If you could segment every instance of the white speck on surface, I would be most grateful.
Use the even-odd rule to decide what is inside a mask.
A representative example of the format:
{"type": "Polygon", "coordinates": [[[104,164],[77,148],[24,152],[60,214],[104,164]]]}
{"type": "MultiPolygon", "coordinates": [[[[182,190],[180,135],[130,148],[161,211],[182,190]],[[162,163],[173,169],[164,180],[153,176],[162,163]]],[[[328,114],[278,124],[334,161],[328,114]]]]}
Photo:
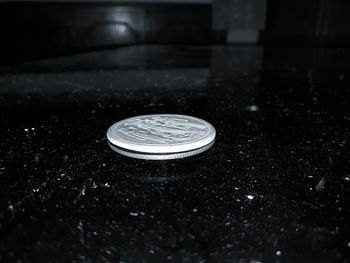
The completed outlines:
{"type": "Polygon", "coordinates": [[[24,131],[27,132],[30,130],[28,128],[24,128],[24,131]]]}
{"type": "Polygon", "coordinates": [[[14,208],[12,204],[7,207],[12,211],[14,210],[14,208]]]}
{"type": "Polygon", "coordinates": [[[253,200],[254,198],[254,196],[252,195],[246,195],[246,196],[249,200],[253,200]]]}
{"type": "Polygon", "coordinates": [[[77,228],[83,232],[84,232],[83,228],[83,224],[82,221],[79,221],[78,226],[77,224],[77,228]]]}
{"type": "Polygon", "coordinates": [[[150,249],[152,250],[149,250],[150,255],[151,254],[154,254],[154,250],[150,249]]]}
{"type": "Polygon", "coordinates": [[[259,107],[255,105],[250,105],[246,107],[247,110],[251,112],[255,112],[259,111],[259,107]]]}
{"type": "Polygon", "coordinates": [[[193,208],[193,212],[196,212],[199,211],[195,208],[194,210],[193,208]]]}
{"type": "Polygon", "coordinates": [[[315,187],[315,190],[318,191],[322,191],[324,188],[324,184],[325,186],[326,181],[325,177],[322,177],[315,187]]]}
{"type": "Polygon", "coordinates": [[[276,255],[279,256],[283,255],[282,254],[282,252],[280,251],[276,251],[276,255]]]}
{"type": "Polygon", "coordinates": [[[347,243],[349,244],[347,244],[350,249],[350,242],[347,243]]]}
{"type": "Polygon", "coordinates": [[[136,212],[130,212],[130,215],[133,216],[138,216],[138,213],[136,212]]]}

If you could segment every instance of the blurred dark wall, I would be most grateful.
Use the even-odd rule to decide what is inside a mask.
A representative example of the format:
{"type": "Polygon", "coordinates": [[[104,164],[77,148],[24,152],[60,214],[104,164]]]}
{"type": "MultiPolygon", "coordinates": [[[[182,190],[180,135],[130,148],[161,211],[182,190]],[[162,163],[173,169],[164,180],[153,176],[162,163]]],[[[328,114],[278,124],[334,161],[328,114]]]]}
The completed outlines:
{"type": "Polygon", "coordinates": [[[173,0],[165,4],[165,1],[155,3],[138,1],[134,2],[130,0],[124,3],[117,1],[101,2],[90,0],[86,2],[14,2],[0,2],[0,32],[1,36],[0,47],[0,65],[14,63],[21,61],[79,52],[88,50],[137,44],[254,44],[277,45],[326,46],[348,46],[350,42],[350,1],[346,0],[240,0],[193,0],[181,3],[173,0]]]}
{"type": "Polygon", "coordinates": [[[217,32],[226,43],[235,44],[256,44],[262,42],[262,35],[265,28],[266,4],[267,6],[266,0],[213,0],[213,28],[214,32],[217,32]]]}
{"type": "Polygon", "coordinates": [[[213,29],[226,43],[241,44],[255,44],[259,43],[263,44],[284,45],[319,46],[348,46],[350,43],[350,1],[346,0],[269,0],[213,0],[213,29]]]}
{"type": "Polygon", "coordinates": [[[0,4],[0,25],[1,39],[0,46],[1,64],[6,63],[82,51],[94,49],[145,43],[160,44],[208,44],[211,40],[211,4],[181,4],[177,3],[165,4],[158,3],[152,4],[107,2],[103,3],[94,2],[78,3],[57,2],[53,3],[43,2],[10,2],[0,4]]]}
{"type": "Polygon", "coordinates": [[[298,45],[307,46],[348,46],[350,43],[350,1],[346,0],[285,0],[281,1],[277,0],[268,0],[267,11],[266,29],[265,42],[276,44],[298,45]]]}

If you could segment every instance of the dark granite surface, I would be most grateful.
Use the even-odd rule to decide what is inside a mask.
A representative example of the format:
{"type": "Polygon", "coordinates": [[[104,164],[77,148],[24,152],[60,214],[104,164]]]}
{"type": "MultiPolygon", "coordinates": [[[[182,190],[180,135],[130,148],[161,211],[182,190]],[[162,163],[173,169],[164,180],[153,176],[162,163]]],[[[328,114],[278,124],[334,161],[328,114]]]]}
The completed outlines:
{"type": "Polygon", "coordinates": [[[0,69],[0,262],[243,262],[350,262],[350,112],[349,49],[330,49],[258,47],[195,47],[137,46],[28,63],[0,69]],[[217,141],[209,151],[193,157],[170,161],[143,161],[120,156],[108,147],[105,134],[111,124],[126,117],[151,113],[180,113],[200,117],[212,123],[217,129],[217,141]]]}

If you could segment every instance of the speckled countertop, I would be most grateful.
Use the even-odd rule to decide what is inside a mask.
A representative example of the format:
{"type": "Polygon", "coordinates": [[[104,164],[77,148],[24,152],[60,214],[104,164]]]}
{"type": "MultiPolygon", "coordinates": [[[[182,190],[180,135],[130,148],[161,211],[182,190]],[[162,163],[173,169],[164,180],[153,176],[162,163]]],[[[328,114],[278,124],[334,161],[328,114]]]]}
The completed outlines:
{"type": "Polygon", "coordinates": [[[242,263],[275,262],[350,262],[350,83],[349,66],[350,50],[344,49],[200,46],[136,46],[27,63],[0,69],[0,262],[238,262],[242,263]],[[111,124],[126,117],[151,113],[178,113],[196,116],[211,122],[217,130],[217,141],[209,151],[193,157],[171,161],[143,161],[120,156],[108,147],[105,134],[111,124]]]}

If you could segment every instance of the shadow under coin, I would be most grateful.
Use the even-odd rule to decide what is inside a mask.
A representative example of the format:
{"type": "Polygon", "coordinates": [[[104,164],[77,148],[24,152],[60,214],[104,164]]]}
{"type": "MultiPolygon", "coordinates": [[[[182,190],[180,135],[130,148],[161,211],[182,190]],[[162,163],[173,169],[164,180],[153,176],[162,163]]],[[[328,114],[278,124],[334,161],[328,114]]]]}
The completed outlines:
{"type": "MultiPolygon", "coordinates": [[[[118,154],[118,163],[110,169],[116,171],[120,175],[126,178],[144,182],[156,183],[173,182],[191,178],[195,176],[200,176],[204,169],[207,158],[206,159],[207,154],[202,152],[206,151],[212,146],[214,142],[201,148],[207,148],[205,149],[200,149],[200,152],[194,154],[190,154],[191,157],[164,160],[145,158],[130,158],[128,154],[120,154],[120,150],[125,152],[125,150],[108,143],[109,147],[118,154]]],[[[133,151],[131,154],[135,154],[133,151]]]]}

